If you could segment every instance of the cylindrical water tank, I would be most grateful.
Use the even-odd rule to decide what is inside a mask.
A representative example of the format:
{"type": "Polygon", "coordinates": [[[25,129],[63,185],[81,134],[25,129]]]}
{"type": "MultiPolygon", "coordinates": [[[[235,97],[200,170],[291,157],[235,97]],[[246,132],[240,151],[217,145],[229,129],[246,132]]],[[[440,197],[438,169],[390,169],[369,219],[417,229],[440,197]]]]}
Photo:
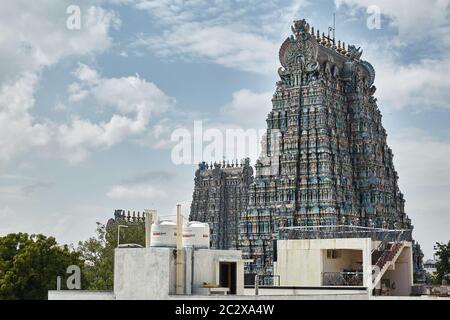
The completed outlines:
{"type": "Polygon", "coordinates": [[[151,227],[151,238],[150,247],[165,247],[176,248],[176,240],[177,224],[172,221],[166,220],[158,221],[154,223],[151,227]]]}
{"type": "Polygon", "coordinates": [[[210,229],[208,224],[206,223],[197,222],[193,221],[194,222],[189,222],[183,231],[183,247],[191,247],[195,249],[210,249],[210,229]]]}

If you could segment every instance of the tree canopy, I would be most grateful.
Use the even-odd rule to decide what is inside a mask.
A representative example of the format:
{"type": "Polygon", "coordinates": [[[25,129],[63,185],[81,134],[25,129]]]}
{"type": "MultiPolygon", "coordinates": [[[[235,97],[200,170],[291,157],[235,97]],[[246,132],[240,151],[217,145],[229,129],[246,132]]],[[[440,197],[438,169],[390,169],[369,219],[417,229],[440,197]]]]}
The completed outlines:
{"type": "Polygon", "coordinates": [[[437,269],[436,276],[436,283],[440,285],[444,279],[448,281],[449,279],[450,281],[450,240],[447,244],[443,243],[436,243],[435,249],[436,251],[435,256],[437,257],[436,268],[437,269]]]}
{"type": "MultiPolygon", "coordinates": [[[[0,300],[38,300],[47,299],[48,290],[55,290],[58,275],[62,278],[62,289],[65,289],[65,284],[67,268],[72,265],[78,265],[81,270],[82,290],[113,290],[113,275],[114,251],[117,246],[117,229],[118,223],[114,222],[106,226],[97,222],[96,235],[85,241],[78,243],[77,249],[64,245],[58,245],[54,237],[47,237],[41,234],[13,233],[0,238],[0,300]]],[[[145,242],[144,223],[119,222],[128,226],[128,228],[121,229],[120,243],[137,244],[144,246],[145,242]]]]}
{"type": "Polygon", "coordinates": [[[79,253],[71,249],[67,245],[59,246],[54,237],[47,237],[41,234],[28,235],[27,233],[16,233],[0,237],[0,299],[5,300],[17,300],[15,299],[36,300],[47,299],[48,290],[56,289],[56,280],[57,276],[66,276],[67,267],[71,265],[82,265],[79,253]]]}
{"type": "MultiPolygon", "coordinates": [[[[113,277],[114,251],[117,246],[117,231],[118,223],[113,223],[107,226],[97,222],[96,236],[89,239],[83,242],[79,242],[77,249],[84,263],[83,274],[83,288],[87,290],[113,290],[113,277]]],[[[127,223],[125,222],[120,224],[128,225],[126,229],[121,229],[120,239],[120,243],[137,244],[143,246],[145,245],[145,227],[143,223],[127,223]]]]}

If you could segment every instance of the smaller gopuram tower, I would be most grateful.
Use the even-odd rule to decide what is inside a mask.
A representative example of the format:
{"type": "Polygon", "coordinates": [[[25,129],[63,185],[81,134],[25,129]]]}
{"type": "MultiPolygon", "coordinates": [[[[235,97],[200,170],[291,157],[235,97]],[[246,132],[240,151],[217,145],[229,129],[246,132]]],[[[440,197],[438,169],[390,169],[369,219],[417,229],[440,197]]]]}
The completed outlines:
{"type": "Polygon", "coordinates": [[[224,161],[221,163],[208,164],[204,162],[200,164],[195,176],[195,184],[189,219],[193,221],[207,222],[210,226],[211,230],[210,236],[212,249],[236,249],[240,248],[238,239],[239,237],[240,213],[245,211],[247,207],[249,186],[253,183],[253,169],[250,165],[250,159],[245,159],[239,163],[237,162],[227,163],[224,161]]]}

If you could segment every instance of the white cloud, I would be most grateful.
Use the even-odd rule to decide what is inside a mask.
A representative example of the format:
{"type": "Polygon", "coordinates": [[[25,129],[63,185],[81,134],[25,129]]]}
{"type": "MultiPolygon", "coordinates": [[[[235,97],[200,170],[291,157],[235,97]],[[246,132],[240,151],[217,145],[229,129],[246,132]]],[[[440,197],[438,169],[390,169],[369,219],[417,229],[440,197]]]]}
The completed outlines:
{"type": "Polygon", "coordinates": [[[125,0],[125,4],[131,4],[137,9],[146,11],[153,18],[153,22],[160,25],[162,32],[151,34],[141,34],[131,47],[135,49],[146,48],[149,52],[173,59],[201,59],[230,68],[261,74],[273,74],[278,67],[277,56],[280,44],[289,33],[289,27],[303,6],[307,4],[307,0],[298,0],[275,2],[250,0],[244,1],[201,0],[180,2],[176,0],[158,1],[151,1],[139,0],[131,1],[125,0]]]}
{"type": "Polygon", "coordinates": [[[29,198],[36,192],[42,189],[49,189],[53,187],[54,183],[49,181],[39,180],[31,177],[14,175],[0,175],[0,200],[4,201],[7,200],[21,200],[29,198]]]}
{"type": "Polygon", "coordinates": [[[66,8],[73,3],[65,0],[56,2],[16,0],[18,1],[1,1],[0,6],[0,71],[0,137],[0,163],[5,163],[34,148],[47,146],[51,140],[54,125],[48,121],[35,119],[32,114],[35,102],[34,97],[40,74],[43,68],[54,65],[66,57],[80,56],[104,52],[112,44],[108,33],[111,27],[119,25],[120,21],[113,12],[105,10],[94,5],[97,1],[83,1],[79,3],[82,9],[82,29],[73,31],[66,28],[66,8]]]}
{"type": "Polygon", "coordinates": [[[414,1],[413,5],[410,0],[334,0],[338,8],[345,5],[351,8],[366,8],[374,5],[380,7],[382,14],[390,18],[394,26],[398,27],[399,35],[399,39],[403,42],[412,42],[418,40],[428,39],[437,35],[435,31],[437,30],[440,35],[444,30],[449,30],[448,11],[450,4],[450,0],[440,0],[414,1]]]}
{"type": "Polygon", "coordinates": [[[148,135],[138,142],[142,145],[148,146],[155,149],[166,149],[170,148],[173,144],[171,140],[170,141],[170,136],[174,129],[177,125],[177,121],[174,121],[174,119],[164,118],[157,122],[152,128],[149,132],[148,135]]]}
{"type": "Polygon", "coordinates": [[[73,4],[72,1],[66,0],[51,2],[39,0],[31,2],[26,0],[18,0],[14,1],[1,1],[0,6],[0,64],[2,71],[0,75],[0,84],[7,80],[19,78],[25,72],[37,73],[44,67],[52,65],[69,56],[80,56],[95,53],[101,53],[110,47],[112,41],[108,34],[110,28],[120,25],[120,21],[114,13],[93,5],[98,1],[85,0],[79,3],[81,10],[82,25],[80,30],[69,30],[66,26],[66,20],[69,16],[66,12],[67,7],[73,4]]]}
{"type": "Polygon", "coordinates": [[[131,185],[119,185],[113,186],[107,194],[108,197],[115,200],[125,200],[146,199],[151,200],[165,198],[168,196],[165,191],[162,190],[158,187],[148,184],[133,184],[131,185]]]}
{"type": "Polygon", "coordinates": [[[272,108],[271,97],[272,99],[273,92],[256,93],[247,89],[243,89],[233,93],[231,102],[222,109],[222,113],[234,123],[242,126],[256,129],[265,128],[266,119],[268,114],[272,108]]]}
{"type": "Polygon", "coordinates": [[[15,83],[0,87],[0,148],[3,152],[0,152],[0,162],[6,162],[27,151],[32,148],[42,146],[47,144],[50,138],[48,124],[44,123],[38,123],[33,117],[30,112],[34,105],[34,92],[36,87],[37,79],[36,75],[27,73],[15,83]]]}
{"type": "MultiPolygon", "coordinates": [[[[371,6],[378,6],[384,16],[389,18],[390,24],[398,30],[398,34],[376,41],[369,41],[363,45],[366,59],[374,65],[376,72],[377,95],[384,110],[396,111],[408,109],[414,112],[421,112],[436,109],[449,109],[450,91],[450,79],[448,75],[450,71],[450,59],[447,54],[450,47],[450,0],[415,1],[413,6],[410,0],[391,1],[387,0],[334,0],[339,9],[350,9],[350,16],[369,17],[365,9],[371,6]]],[[[345,14],[349,11],[340,10],[345,14]]],[[[381,26],[386,29],[386,24],[381,26]]]]}
{"type": "Polygon", "coordinates": [[[378,88],[377,95],[380,99],[383,106],[388,106],[390,109],[397,110],[408,108],[418,111],[425,111],[436,108],[441,109],[450,109],[450,79],[449,75],[450,69],[450,58],[447,57],[442,59],[428,59],[415,63],[405,64],[403,65],[394,60],[387,60],[383,61],[376,57],[375,64],[377,74],[376,83],[378,88]]]}
{"type": "Polygon", "coordinates": [[[181,56],[186,59],[194,58],[203,58],[214,63],[227,67],[247,71],[264,74],[269,74],[274,72],[278,65],[276,59],[278,48],[277,44],[259,35],[244,32],[221,26],[213,26],[209,27],[194,23],[184,25],[175,32],[172,30],[167,31],[161,36],[144,36],[135,42],[133,46],[140,47],[144,47],[151,51],[155,52],[164,57],[172,58],[181,56]]]}
{"type": "Polygon", "coordinates": [[[210,121],[210,113],[190,111],[177,107],[173,107],[166,112],[162,118],[158,119],[146,133],[145,135],[134,140],[137,144],[154,149],[169,149],[174,146],[174,142],[171,139],[171,135],[174,130],[181,128],[191,127],[194,121],[202,121],[206,122],[210,121]]]}
{"type": "Polygon", "coordinates": [[[448,160],[450,159],[450,141],[430,135],[428,132],[418,129],[405,129],[388,140],[392,146],[395,154],[395,161],[401,169],[401,183],[408,187],[450,187],[450,168],[448,160]]]}
{"type": "Polygon", "coordinates": [[[54,110],[58,112],[62,112],[67,110],[67,105],[64,104],[60,102],[57,102],[53,108],[53,110],[54,110]]]}
{"type": "Polygon", "coordinates": [[[408,129],[390,138],[389,143],[393,150],[395,166],[400,176],[399,182],[400,188],[405,195],[407,213],[412,219],[415,229],[414,233],[428,257],[432,257],[432,248],[436,241],[448,242],[450,219],[448,212],[448,197],[450,193],[450,168],[448,162],[450,158],[450,140],[436,137],[420,129],[408,129]]]}
{"type": "MultiPolygon", "coordinates": [[[[78,67],[73,73],[83,84],[84,81],[84,83],[92,85],[98,84],[99,80],[99,75],[97,71],[84,64],[80,63],[78,67]]],[[[72,90],[76,91],[76,89],[81,87],[82,86],[78,83],[74,83],[74,88],[73,86],[72,90]]]]}
{"type": "Polygon", "coordinates": [[[10,218],[13,214],[13,210],[10,207],[6,206],[1,208],[0,209],[0,218],[2,219],[6,219],[10,218]]]}
{"type": "Polygon", "coordinates": [[[266,131],[266,118],[272,107],[271,100],[272,92],[257,93],[247,89],[243,89],[233,93],[228,104],[224,105],[220,110],[219,117],[208,114],[191,114],[182,112],[167,118],[160,119],[143,138],[139,139],[138,143],[156,149],[171,149],[180,144],[179,134],[184,133],[183,139],[190,139],[191,151],[191,161],[195,163],[201,161],[222,161],[224,157],[229,160],[242,159],[249,156],[254,162],[259,156],[261,139],[266,131]],[[212,149],[218,153],[209,154],[212,149]],[[201,148],[203,154],[198,154],[201,148]]]}
{"type": "Polygon", "coordinates": [[[109,0],[115,2],[130,5],[140,10],[144,10],[150,15],[157,18],[156,22],[162,25],[176,27],[195,21],[199,22],[206,26],[231,25],[239,25],[242,31],[246,30],[257,33],[264,33],[275,34],[278,38],[281,25],[287,23],[288,28],[293,19],[298,18],[299,11],[310,2],[306,0],[286,0],[270,1],[248,0],[244,1],[240,0],[200,0],[190,1],[168,0],[159,1],[147,0],[109,0]]]}
{"type": "Polygon", "coordinates": [[[129,137],[141,134],[146,131],[152,115],[159,114],[166,111],[175,101],[166,95],[154,84],[139,77],[139,75],[119,78],[103,78],[94,70],[81,63],[75,73],[79,81],[69,86],[70,101],[80,101],[90,97],[97,106],[111,108],[115,112],[109,120],[96,123],[76,117],[69,124],[61,125],[58,130],[58,141],[66,151],[65,156],[70,162],[76,163],[85,159],[91,149],[99,147],[109,148],[129,137]]]}
{"type": "Polygon", "coordinates": [[[367,7],[378,6],[383,16],[388,18],[389,26],[394,28],[398,33],[392,35],[384,19],[381,32],[372,32],[377,37],[363,44],[366,59],[374,64],[377,75],[378,97],[392,109],[397,110],[408,108],[417,111],[426,111],[433,108],[449,108],[448,101],[450,97],[449,89],[450,83],[447,76],[450,71],[450,60],[447,53],[450,48],[450,0],[439,0],[417,1],[412,5],[410,0],[399,0],[395,1],[383,0],[334,0],[342,15],[348,14],[362,19],[369,18],[371,14],[366,12],[367,7]]]}
{"type": "Polygon", "coordinates": [[[95,107],[108,108],[113,114],[107,121],[93,122],[91,120],[74,117],[68,124],[60,124],[44,120],[37,121],[31,114],[35,102],[34,98],[38,77],[34,74],[28,73],[11,85],[3,85],[0,90],[0,146],[4,152],[0,153],[0,162],[8,162],[33,148],[51,146],[55,144],[62,148],[62,156],[71,163],[77,163],[85,159],[94,148],[108,148],[121,142],[126,138],[144,133],[147,129],[152,116],[164,112],[174,103],[173,99],[167,96],[154,84],[139,77],[139,75],[119,78],[103,78],[94,70],[85,65],[80,64],[75,73],[78,81],[70,85],[68,90],[70,102],[79,102],[90,97],[95,107]]]}

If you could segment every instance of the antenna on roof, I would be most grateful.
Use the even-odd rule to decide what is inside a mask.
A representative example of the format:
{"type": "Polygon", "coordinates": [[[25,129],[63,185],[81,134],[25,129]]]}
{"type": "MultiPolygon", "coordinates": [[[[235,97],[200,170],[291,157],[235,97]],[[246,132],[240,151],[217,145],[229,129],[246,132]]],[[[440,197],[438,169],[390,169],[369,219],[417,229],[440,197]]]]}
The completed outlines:
{"type": "Polygon", "coordinates": [[[336,13],[333,13],[333,26],[328,28],[328,37],[330,41],[331,39],[334,45],[335,43],[335,39],[336,23],[336,13]],[[330,32],[332,35],[332,37],[330,37],[330,32]]]}

